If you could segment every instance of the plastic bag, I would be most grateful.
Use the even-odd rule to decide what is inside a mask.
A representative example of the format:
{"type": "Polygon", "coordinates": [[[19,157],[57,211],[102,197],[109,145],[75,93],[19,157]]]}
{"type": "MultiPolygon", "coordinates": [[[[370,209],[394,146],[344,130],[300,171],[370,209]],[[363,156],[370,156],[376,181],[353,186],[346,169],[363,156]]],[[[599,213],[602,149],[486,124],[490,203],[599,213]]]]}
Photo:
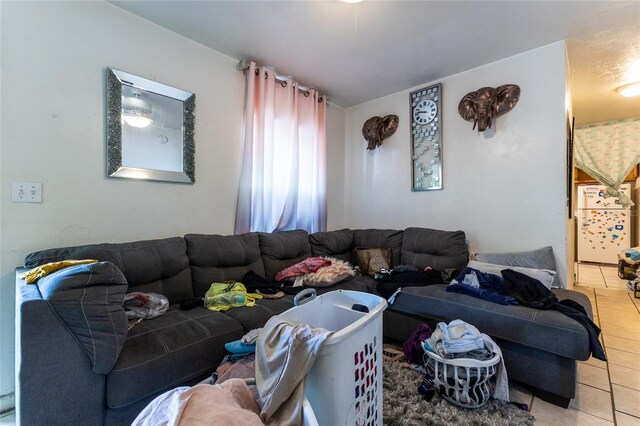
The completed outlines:
{"type": "Polygon", "coordinates": [[[149,293],[133,292],[126,295],[123,303],[128,319],[136,318],[151,319],[162,315],[168,311],[169,307],[169,300],[163,295],[155,293],[149,293]]]}
{"type": "Polygon", "coordinates": [[[238,282],[227,284],[213,283],[204,296],[204,305],[207,309],[215,311],[223,311],[235,307],[247,306],[251,307],[255,305],[255,300],[263,297],[260,294],[248,293],[244,285],[238,282]]]}

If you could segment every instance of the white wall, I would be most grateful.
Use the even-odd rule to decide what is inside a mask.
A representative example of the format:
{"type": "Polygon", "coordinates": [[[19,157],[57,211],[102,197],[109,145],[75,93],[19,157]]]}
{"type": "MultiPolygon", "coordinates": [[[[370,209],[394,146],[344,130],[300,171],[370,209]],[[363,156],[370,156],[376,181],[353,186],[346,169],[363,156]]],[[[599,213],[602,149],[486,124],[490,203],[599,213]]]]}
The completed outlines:
{"type": "MultiPolygon", "coordinates": [[[[241,149],[241,125],[244,97],[244,76],[235,69],[236,59],[230,58],[104,2],[0,2],[2,73],[1,77],[0,190],[0,396],[13,392],[14,270],[29,252],[45,248],[104,242],[120,242],[183,235],[187,232],[233,234],[241,149]],[[192,185],[111,179],[105,178],[105,66],[109,66],[196,93],[196,183],[192,185]],[[44,202],[40,204],[14,204],[10,202],[11,181],[43,181],[44,202]]],[[[327,119],[329,171],[329,222],[341,224],[343,195],[341,183],[343,174],[344,110],[331,106],[327,119]]]]}
{"type": "Polygon", "coordinates": [[[566,185],[565,147],[566,141],[565,96],[565,42],[559,42],[442,79],[444,187],[443,191],[411,192],[409,92],[434,83],[426,81],[419,86],[346,109],[345,174],[346,225],[350,227],[381,227],[400,228],[415,226],[449,230],[464,229],[473,251],[497,252],[532,249],[552,245],[563,282],[566,272],[566,185]],[[462,120],[457,111],[458,102],[465,94],[484,86],[496,86],[508,83],[518,84],[522,90],[520,100],[513,110],[496,119],[494,135],[489,131],[482,134],[472,129],[473,123],[462,120]],[[364,121],[375,115],[381,116],[396,113],[401,120],[396,133],[374,152],[366,151],[361,129],[364,121]]]}
{"type": "MultiPolygon", "coordinates": [[[[573,180],[570,185],[570,190],[572,194],[570,206],[567,199],[566,214],[566,243],[567,252],[566,256],[567,260],[566,283],[566,288],[573,289],[576,279],[576,258],[575,229],[576,193],[575,176],[573,176],[573,180]]],[[[565,104],[566,116],[569,121],[568,127],[570,126],[573,118],[573,107],[570,83],[570,70],[568,57],[568,53],[565,49],[565,104]]],[[[570,170],[574,170],[574,163],[572,155],[572,162],[570,166],[570,170]]],[[[569,137],[567,129],[567,137],[569,137]]]]}
{"type": "Polygon", "coordinates": [[[327,129],[326,133],[327,149],[327,203],[328,217],[327,230],[333,230],[340,229],[346,226],[344,221],[345,213],[344,185],[345,171],[345,163],[344,159],[345,145],[345,110],[330,103],[327,112],[327,129]]]}

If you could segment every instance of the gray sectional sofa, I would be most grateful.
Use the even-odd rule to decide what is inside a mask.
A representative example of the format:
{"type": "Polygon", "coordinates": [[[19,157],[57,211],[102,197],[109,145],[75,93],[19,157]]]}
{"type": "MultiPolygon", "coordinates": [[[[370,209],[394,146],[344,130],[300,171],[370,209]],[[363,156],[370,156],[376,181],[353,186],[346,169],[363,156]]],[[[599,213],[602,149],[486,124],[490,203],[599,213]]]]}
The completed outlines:
{"type": "MultiPolygon", "coordinates": [[[[212,282],[242,279],[249,270],[270,279],[280,270],[310,256],[332,256],[350,261],[354,247],[379,247],[392,249],[393,264],[410,264],[420,267],[431,266],[436,269],[464,268],[469,256],[463,231],[451,232],[409,227],[405,231],[375,229],[355,230],[345,229],[308,235],[302,230],[229,236],[190,234],[182,237],[118,244],[100,244],[38,251],[26,257],[24,269],[63,259],[98,259],[99,263],[69,269],[41,279],[30,286],[17,278],[17,328],[16,333],[17,415],[23,425],[128,424],[157,395],[176,386],[194,384],[210,374],[225,352],[223,345],[264,324],[268,318],[293,306],[291,297],[275,300],[258,300],[257,306],[232,309],[223,313],[209,311],[201,307],[185,311],[179,310],[178,303],[204,294],[212,282]],[[133,291],[164,293],[171,303],[170,312],[158,318],[143,321],[127,333],[125,312],[122,307],[123,294],[133,291]]],[[[419,323],[459,318],[472,323],[495,339],[501,346],[510,378],[535,387],[542,398],[563,406],[576,394],[576,360],[588,360],[590,351],[588,335],[581,325],[557,312],[537,311],[525,307],[499,305],[460,294],[446,293],[444,284],[425,287],[405,287],[384,315],[384,336],[400,341],[406,339],[419,323]]],[[[341,289],[375,292],[375,280],[366,276],[355,276],[318,292],[341,289]]],[[[590,303],[583,294],[566,290],[556,290],[560,299],[570,298],[582,303],[590,314],[590,303]]]]}

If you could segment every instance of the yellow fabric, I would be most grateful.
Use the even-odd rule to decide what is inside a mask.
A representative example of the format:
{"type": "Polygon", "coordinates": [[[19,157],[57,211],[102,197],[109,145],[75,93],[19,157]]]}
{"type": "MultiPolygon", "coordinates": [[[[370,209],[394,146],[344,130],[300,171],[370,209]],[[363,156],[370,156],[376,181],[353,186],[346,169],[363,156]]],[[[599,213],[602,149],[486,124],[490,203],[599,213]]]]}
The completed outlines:
{"type": "Polygon", "coordinates": [[[247,293],[246,287],[242,283],[236,282],[227,284],[221,283],[213,283],[210,288],[206,293],[204,299],[204,304],[207,309],[215,311],[224,311],[234,307],[246,306],[251,307],[255,306],[256,300],[264,297],[256,293],[247,293]]]}
{"type": "Polygon", "coordinates": [[[84,260],[68,260],[44,264],[34,268],[26,272],[19,274],[17,278],[24,279],[28,285],[29,284],[35,283],[37,280],[61,269],[72,266],[83,264],[97,263],[97,260],[89,259],[84,260]]]}

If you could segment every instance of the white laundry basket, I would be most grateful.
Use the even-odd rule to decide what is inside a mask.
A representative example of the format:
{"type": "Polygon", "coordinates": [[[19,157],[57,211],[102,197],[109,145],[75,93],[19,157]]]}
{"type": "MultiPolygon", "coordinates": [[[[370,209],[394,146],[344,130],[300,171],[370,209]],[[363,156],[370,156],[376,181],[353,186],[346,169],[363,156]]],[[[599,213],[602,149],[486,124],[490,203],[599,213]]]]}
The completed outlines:
{"type": "Polygon", "coordinates": [[[425,381],[431,381],[442,397],[453,404],[466,408],[479,408],[487,402],[491,394],[491,388],[490,379],[496,374],[497,366],[502,358],[496,353],[491,359],[484,361],[469,358],[443,359],[437,354],[426,349],[423,341],[421,345],[424,351],[425,373],[425,381]]]}
{"type": "MultiPolygon", "coordinates": [[[[382,425],[382,314],[387,305],[386,300],[374,295],[356,291],[338,290],[316,297],[313,289],[311,298],[279,315],[290,320],[335,332],[325,340],[312,367],[307,376],[305,388],[305,396],[309,401],[319,424],[335,426],[382,425]],[[368,312],[357,311],[365,307],[368,312]]],[[[296,301],[309,293],[306,289],[297,296],[296,301]]]]}

